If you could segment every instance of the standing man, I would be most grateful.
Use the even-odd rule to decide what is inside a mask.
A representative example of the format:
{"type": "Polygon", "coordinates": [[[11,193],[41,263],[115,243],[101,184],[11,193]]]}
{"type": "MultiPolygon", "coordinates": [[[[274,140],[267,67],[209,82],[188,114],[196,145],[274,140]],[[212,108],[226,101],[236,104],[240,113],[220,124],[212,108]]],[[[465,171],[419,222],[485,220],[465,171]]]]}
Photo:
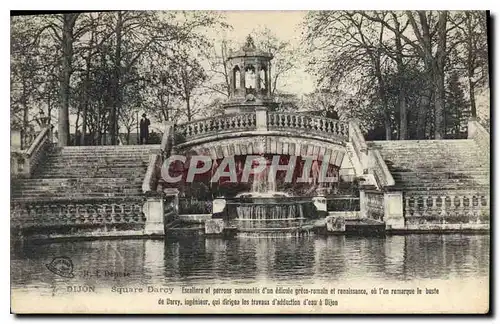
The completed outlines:
{"type": "Polygon", "coordinates": [[[150,122],[148,118],[146,118],[146,114],[145,113],[141,116],[143,117],[140,122],[140,144],[148,144],[149,130],[149,128],[150,122]]]}

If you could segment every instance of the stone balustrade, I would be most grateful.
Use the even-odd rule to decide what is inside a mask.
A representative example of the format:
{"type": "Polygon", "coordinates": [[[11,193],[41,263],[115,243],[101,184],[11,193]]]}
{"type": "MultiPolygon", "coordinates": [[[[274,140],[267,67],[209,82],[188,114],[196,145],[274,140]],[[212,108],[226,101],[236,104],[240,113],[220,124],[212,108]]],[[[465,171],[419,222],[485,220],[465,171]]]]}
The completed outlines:
{"type": "Polygon", "coordinates": [[[384,193],[380,191],[369,191],[364,192],[361,199],[363,200],[360,207],[361,208],[362,216],[368,218],[383,221],[385,212],[385,200],[384,193]]]}
{"type": "Polygon", "coordinates": [[[22,176],[29,177],[38,164],[43,158],[47,150],[51,144],[51,126],[49,125],[44,128],[40,132],[27,150],[15,151],[11,152],[11,174],[15,176],[22,176]]]}
{"type": "Polygon", "coordinates": [[[267,130],[274,131],[272,130],[289,131],[300,131],[311,132],[313,135],[316,134],[329,137],[335,137],[341,140],[348,140],[349,132],[349,124],[341,121],[323,117],[281,112],[268,112],[267,117],[267,130]]]}
{"type": "Polygon", "coordinates": [[[144,200],[140,197],[134,198],[130,198],[117,200],[110,198],[98,200],[62,201],[54,201],[12,202],[11,209],[11,227],[19,229],[34,227],[72,226],[82,224],[86,224],[94,226],[112,224],[143,224],[147,221],[143,211],[144,200]]]}
{"type": "Polygon", "coordinates": [[[490,198],[488,193],[473,193],[469,192],[459,193],[455,192],[451,193],[440,193],[430,194],[422,192],[404,192],[404,204],[403,208],[406,221],[410,224],[433,223],[488,223],[490,214],[490,198]]]}
{"type": "Polygon", "coordinates": [[[224,115],[190,122],[182,124],[176,125],[176,132],[182,136],[184,142],[187,142],[208,136],[240,131],[247,131],[256,130],[256,114],[252,112],[247,113],[242,113],[231,115],[224,115]]]}
{"type": "Polygon", "coordinates": [[[362,133],[357,120],[351,120],[349,124],[349,141],[353,146],[356,157],[360,164],[360,169],[366,169],[368,162],[368,149],[367,144],[362,133]]]}
{"type": "Polygon", "coordinates": [[[468,122],[468,138],[473,139],[482,150],[484,153],[489,155],[490,149],[490,143],[491,137],[487,130],[474,118],[471,118],[468,122]]]}
{"type": "Polygon", "coordinates": [[[160,175],[161,173],[161,169],[163,161],[161,154],[151,154],[150,157],[147,170],[144,178],[142,186],[142,190],[144,194],[150,194],[156,192],[160,175]]]}

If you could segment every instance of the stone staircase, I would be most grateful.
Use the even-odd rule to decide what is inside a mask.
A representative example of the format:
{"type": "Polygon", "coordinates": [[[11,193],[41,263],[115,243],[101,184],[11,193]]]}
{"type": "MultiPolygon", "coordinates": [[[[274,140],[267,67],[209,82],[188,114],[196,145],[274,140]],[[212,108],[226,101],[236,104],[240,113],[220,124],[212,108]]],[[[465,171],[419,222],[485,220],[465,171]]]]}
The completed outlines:
{"type": "Polygon", "coordinates": [[[150,155],[159,149],[159,145],[152,145],[136,146],[89,146],[57,148],[52,147],[45,158],[36,169],[31,178],[12,180],[11,194],[12,202],[34,202],[42,200],[74,200],[97,199],[114,197],[118,198],[137,197],[142,195],[141,185],[145,175],[150,155]]]}
{"type": "Polygon", "coordinates": [[[368,142],[369,146],[379,150],[395,181],[395,186],[390,190],[413,191],[438,191],[463,190],[483,192],[489,191],[490,183],[490,173],[489,152],[483,152],[473,139],[461,139],[459,140],[420,140],[392,141],[378,141],[368,142]]]}

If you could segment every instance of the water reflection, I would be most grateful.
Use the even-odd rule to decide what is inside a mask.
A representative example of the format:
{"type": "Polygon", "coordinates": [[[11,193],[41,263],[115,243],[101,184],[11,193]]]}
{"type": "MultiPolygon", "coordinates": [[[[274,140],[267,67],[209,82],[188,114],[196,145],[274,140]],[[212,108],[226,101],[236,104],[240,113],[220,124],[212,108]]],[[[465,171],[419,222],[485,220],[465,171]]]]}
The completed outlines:
{"type": "Polygon", "coordinates": [[[63,242],[40,244],[26,243],[13,245],[11,251],[12,266],[11,279],[14,287],[50,287],[59,282],[68,282],[67,278],[62,278],[48,271],[45,265],[57,256],[69,256],[73,259],[75,277],[70,281],[75,284],[96,284],[100,286],[142,284],[148,283],[207,284],[232,281],[249,282],[264,280],[304,282],[316,280],[348,280],[365,279],[404,280],[487,276],[489,267],[489,236],[473,235],[408,235],[381,237],[349,237],[343,236],[284,238],[263,238],[241,237],[227,240],[218,238],[193,237],[181,240],[110,240],[63,242]],[[104,271],[129,272],[129,276],[112,280],[102,276],[104,271]],[[97,270],[100,276],[86,276],[85,273],[96,274],[97,270]]]}

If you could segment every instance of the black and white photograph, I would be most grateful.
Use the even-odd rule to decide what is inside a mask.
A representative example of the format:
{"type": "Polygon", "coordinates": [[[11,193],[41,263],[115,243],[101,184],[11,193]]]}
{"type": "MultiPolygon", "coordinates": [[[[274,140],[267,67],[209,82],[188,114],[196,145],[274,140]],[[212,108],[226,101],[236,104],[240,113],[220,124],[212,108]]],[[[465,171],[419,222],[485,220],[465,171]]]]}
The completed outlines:
{"type": "Polygon", "coordinates": [[[336,10],[292,11],[115,10],[98,11],[10,12],[10,309],[13,314],[485,314],[490,313],[490,216],[490,75],[492,19],[489,11],[455,10],[336,10]]]}

